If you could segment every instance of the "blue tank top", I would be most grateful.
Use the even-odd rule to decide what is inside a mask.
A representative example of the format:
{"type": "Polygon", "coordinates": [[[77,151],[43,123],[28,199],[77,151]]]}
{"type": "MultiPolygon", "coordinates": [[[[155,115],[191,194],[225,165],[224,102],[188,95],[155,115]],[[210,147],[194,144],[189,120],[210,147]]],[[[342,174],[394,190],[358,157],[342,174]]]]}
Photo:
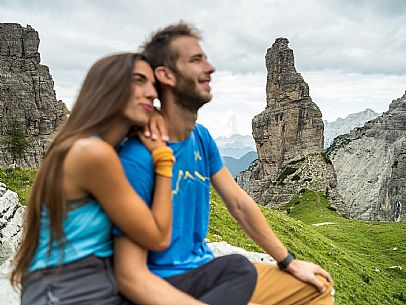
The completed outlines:
{"type": "Polygon", "coordinates": [[[106,257],[111,256],[113,252],[111,235],[112,223],[98,202],[90,196],[82,199],[66,202],[68,210],[64,220],[63,228],[66,238],[62,246],[58,246],[57,240],[53,244],[50,256],[48,256],[48,252],[50,241],[50,224],[48,210],[45,205],[42,206],[41,213],[39,239],[38,244],[29,272],[72,262],[93,254],[99,257],[106,257]]]}

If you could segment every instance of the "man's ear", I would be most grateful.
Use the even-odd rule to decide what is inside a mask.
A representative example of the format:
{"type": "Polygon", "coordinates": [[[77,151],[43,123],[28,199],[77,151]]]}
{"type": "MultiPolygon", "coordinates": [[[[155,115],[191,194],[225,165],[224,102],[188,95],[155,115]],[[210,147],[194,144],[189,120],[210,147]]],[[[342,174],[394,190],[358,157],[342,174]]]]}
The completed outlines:
{"type": "Polygon", "coordinates": [[[163,66],[159,66],[155,69],[154,73],[156,78],[160,83],[165,85],[174,86],[176,83],[176,79],[175,74],[168,68],[163,66]]]}

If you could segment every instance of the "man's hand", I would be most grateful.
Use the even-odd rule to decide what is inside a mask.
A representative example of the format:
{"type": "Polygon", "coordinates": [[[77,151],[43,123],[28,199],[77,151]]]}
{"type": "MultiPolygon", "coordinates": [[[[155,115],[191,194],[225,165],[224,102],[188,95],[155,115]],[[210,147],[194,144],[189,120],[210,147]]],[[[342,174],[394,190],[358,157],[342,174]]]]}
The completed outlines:
{"type": "Polygon", "coordinates": [[[324,292],[325,288],[322,282],[318,279],[317,279],[316,275],[320,275],[324,277],[332,286],[333,282],[332,278],[328,272],[317,265],[312,263],[295,259],[287,266],[286,270],[298,279],[304,282],[314,285],[320,292],[324,292]]]}

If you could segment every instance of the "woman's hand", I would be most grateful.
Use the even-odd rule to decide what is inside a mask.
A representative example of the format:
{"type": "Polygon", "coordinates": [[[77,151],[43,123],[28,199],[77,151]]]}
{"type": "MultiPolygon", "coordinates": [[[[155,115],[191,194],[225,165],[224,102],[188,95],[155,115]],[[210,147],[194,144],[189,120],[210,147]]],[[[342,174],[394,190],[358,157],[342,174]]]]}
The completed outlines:
{"type": "Polygon", "coordinates": [[[160,138],[152,139],[152,137],[146,137],[144,132],[140,131],[138,131],[137,134],[139,138],[148,150],[151,152],[155,149],[164,146],[166,146],[166,143],[160,138]]]}
{"type": "Polygon", "coordinates": [[[153,140],[154,141],[158,139],[160,139],[165,142],[169,142],[169,138],[166,124],[164,119],[162,115],[159,110],[155,109],[151,116],[149,123],[149,124],[144,127],[144,134],[145,138],[149,138],[153,140]]]}

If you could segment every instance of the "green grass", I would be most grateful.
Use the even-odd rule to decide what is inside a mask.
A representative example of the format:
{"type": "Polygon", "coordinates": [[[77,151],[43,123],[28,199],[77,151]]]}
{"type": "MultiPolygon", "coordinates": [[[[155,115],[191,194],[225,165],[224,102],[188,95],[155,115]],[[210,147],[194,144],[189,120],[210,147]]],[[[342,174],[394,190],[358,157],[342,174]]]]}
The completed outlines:
{"type": "MultiPolygon", "coordinates": [[[[406,224],[357,221],[344,219],[337,213],[328,209],[328,202],[321,193],[306,190],[303,194],[294,198],[283,208],[290,211],[289,215],[260,207],[268,221],[278,236],[299,259],[307,260],[319,264],[330,272],[335,280],[336,298],[336,304],[340,305],[355,304],[406,304],[406,278],[404,270],[394,269],[388,269],[392,266],[399,266],[406,267],[406,245],[405,236],[406,224]],[[334,222],[334,225],[312,226],[313,223],[334,222]]],[[[212,190],[211,201],[212,212],[208,238],[212,241],[224,241],[251,251],[262,251],[241,230],[230,215],[218,195],[212,190]]]]}
{"type": "Polygon", "coordinates": [[[19,197],[21,204],[26,204],[33,180],[35,176],[37,171],[36,169],[10,168],[0,168],[0,181],[6,184],[7,188],[17,193],[19,197]]]}

